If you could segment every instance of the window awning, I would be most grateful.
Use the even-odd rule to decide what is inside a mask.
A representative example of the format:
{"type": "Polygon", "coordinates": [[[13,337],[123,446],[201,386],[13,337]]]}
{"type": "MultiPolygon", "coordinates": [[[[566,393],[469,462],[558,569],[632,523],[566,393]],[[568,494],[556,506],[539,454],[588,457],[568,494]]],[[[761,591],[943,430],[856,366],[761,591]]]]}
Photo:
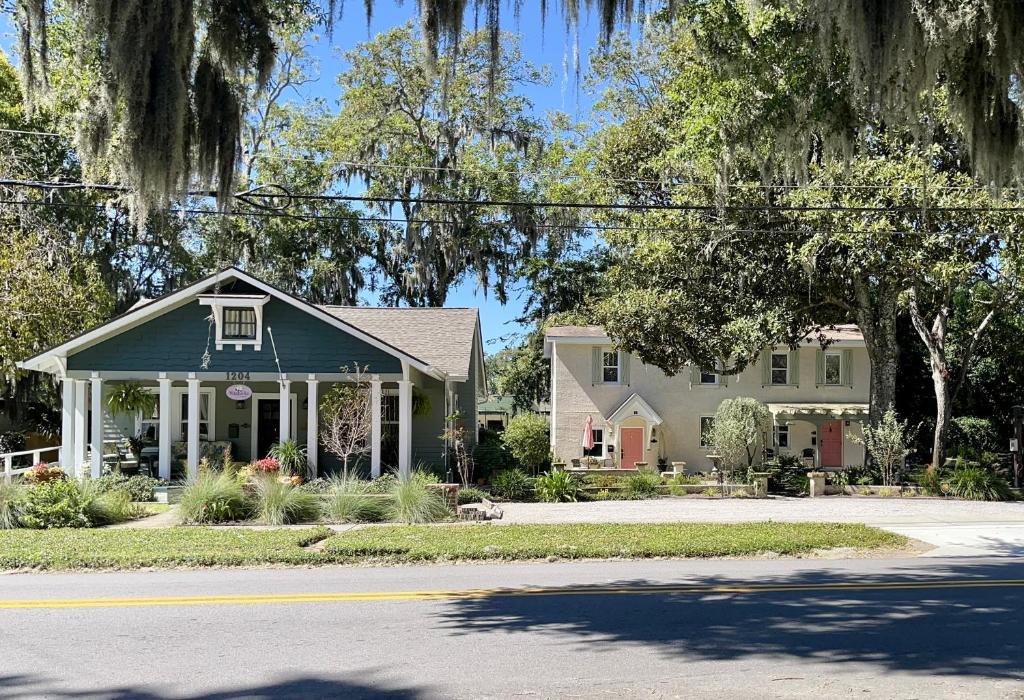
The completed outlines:
{"type": "Polygon", "coordinates": [[[776,422],[783,421],[808,421],[814,423],[821,423],[832,420],[851,420],[862,421],[867,418],[870,406],[866,403],[767,403],[768,408],[775,417],[776,422]]]}

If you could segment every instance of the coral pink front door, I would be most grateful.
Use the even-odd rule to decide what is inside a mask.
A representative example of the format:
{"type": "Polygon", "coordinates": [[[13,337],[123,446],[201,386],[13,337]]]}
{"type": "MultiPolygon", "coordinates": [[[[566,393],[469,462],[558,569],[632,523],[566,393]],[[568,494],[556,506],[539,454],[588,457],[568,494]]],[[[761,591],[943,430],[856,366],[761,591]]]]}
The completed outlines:
{"type": "Polygon", "coordinates": [[[644,428],[621,428],[620,432],[621,448],[621,468],[634,468],[636,463],[644,460],[643,454],[644,452],[643,446],[644,428]]]}
{"type": "Polygon", "coordinates": [[[821,467],[843,467],[843,420],[824,423],[820,431],[821,467]]]}

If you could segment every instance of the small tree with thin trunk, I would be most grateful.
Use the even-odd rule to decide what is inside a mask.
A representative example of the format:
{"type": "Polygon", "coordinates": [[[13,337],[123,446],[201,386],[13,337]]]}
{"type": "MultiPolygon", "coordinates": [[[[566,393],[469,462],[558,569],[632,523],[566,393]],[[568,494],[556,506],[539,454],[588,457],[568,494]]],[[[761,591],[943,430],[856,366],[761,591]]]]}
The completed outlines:
{"type": "Polygon", "coordinates": [[[724,400],[717,410],[711,427],[704,437],[707,444],[713,445],[720,457],[724,472],[733,472],[749,468],[753,463],[757,453],[757,447],[771,426],[772,416],[767,406],[753,398],[740,397],[724,400]]]}
{"type": "Polygon", "coordinates": [[[451,456],[454,460],[457,473],[463,486],[468,487],[472,485],[474,466],[474,461],[466,445],[466,436],[467,430],[463,422],[463,416],[460,411],[445,417],[446,427],[440,438],[446,442],[451,456]]]}
{"type": "Polygon", "coordinates": [[[908,428],[907,421],[899,421],[894,411],[890,408],[878,422],[864,426],[862,436],[850,435],[851,439],[860,444],[864,445],[870,457],[881,471],[882,485],[889,486],[895,482],[897,472],[910,450],[909,446],[913,438],[913,431],[908,428]]]}
{"type": "Polygon", "coordinates": [[[372,430],[372,405],[370,384],[361,368],[356,367],[355,371],[350,373],[352,380],[348,382],[335,384],[330,391],[326,392],[320,404],[321,434],[321,443],[325,449],[342,460],[343,474],[346,479],[349,475],[349,466],[352,461],[369,452],[371,447],[369,438],[372,430]]]}

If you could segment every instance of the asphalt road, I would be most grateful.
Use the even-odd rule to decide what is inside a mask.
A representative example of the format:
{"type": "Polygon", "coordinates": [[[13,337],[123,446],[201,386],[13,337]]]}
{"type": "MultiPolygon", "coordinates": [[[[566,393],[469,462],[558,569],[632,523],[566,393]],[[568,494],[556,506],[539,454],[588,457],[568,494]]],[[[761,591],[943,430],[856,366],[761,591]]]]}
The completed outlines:
{"type": "Polygon", "coordinates": [[[961,559],[648,561],[373,568],[183,571],[66,575],[0,575],[0,698],[295,698],[730,697],[1024,698],[1024,560],[1015,558],[961,559]]]}

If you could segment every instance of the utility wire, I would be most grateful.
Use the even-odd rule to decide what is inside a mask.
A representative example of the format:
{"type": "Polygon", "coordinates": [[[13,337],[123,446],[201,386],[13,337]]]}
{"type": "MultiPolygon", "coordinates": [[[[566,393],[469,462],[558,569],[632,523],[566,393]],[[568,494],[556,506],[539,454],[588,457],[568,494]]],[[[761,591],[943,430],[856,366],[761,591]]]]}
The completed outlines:
{"type": "MultiPolygon", "coordinates": [[[[643,204],[507,200],[486,200],[425,197],[390,197],[363,195],[319,194],[294,194],[281,185],[268,185],[283,194],[260,194],[259,188],[238,193],[237,198],[245,198],[251,203],[253,198],[282,199],[305,201],[334,201],[385,204],[405,203],[442,205],[556,208],[587,210],[641,211],[685,211],[719,213],[724,212],[796,212],[917,213],[922,208],[918,205],[888,206],[812,205],[784,206],[767,204],[719,205],[685,204],[643,204]]],[[[91,190],[129,192],[130,188],[121,185],[0,179],[0,186],[25,187],[46,190],[91,190]]],[[[1024,213],[1024,207],[1001,207],[946,206],[929,208],[930,212],[949,213],[1024,213]]],[[[217,194],[212,191],[191,191],[187,196],[213,198],[217,194]]],[[[281,209],[280,205],[266,208],[281,209]]]]}
{"type": "MultiPolygon", "coordinates": [[[[760,228],[633,226],[606,224],[558,224],[536,223],[535,228],[550,230],[630,231],[641,232],[735,234],[768,234],[792,232],[810,235],[829,234],[899,236],[914,236],[925,235],[925,231],[905,230],[811,229],[800,227],[760,228]]],[[[459,222],[436,219],[406,219],[385,217],[296,214],[268,211],[225,211],[209,209],[179,208],[164,209],[168,213],[182,215],[216,216],[232,218],[281,218],[308,221],[325,221],[349,223],[392,223],[416,225],[443,225],[458,226],[459,222]]],[[[0,204],[59,207],[104,210],[106,205],[100,204],[30,200],[0,199],[0,204]]],[[[996,235],[1001,237],[1005,235],[994,232],[964,231],[953,235],[979,237],[996,235]]],[[[509,221],[481,221],[479,226],[498,227],[515,225],[509,221]]]]}

